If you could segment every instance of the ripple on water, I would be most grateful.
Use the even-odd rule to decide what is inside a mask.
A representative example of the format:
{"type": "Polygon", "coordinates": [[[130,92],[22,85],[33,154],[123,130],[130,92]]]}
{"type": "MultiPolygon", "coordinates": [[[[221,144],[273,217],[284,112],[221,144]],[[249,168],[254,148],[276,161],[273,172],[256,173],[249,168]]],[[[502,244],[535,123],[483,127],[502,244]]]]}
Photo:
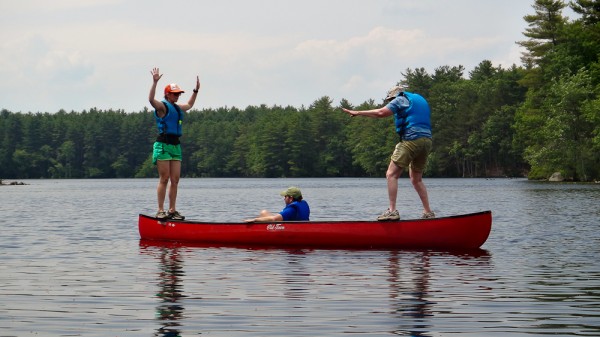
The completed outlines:
{"type": "MultiPolygon", "coordinates": [[[[416,336],[525,336],[550,334],[589,336],[600,335],[599,291],[600,267],[598,260],[600,186],[536,184],[522,180],[428,179],[431,203],[439,216],[492,209],[494,220],[492,234],[481,250],[468,252],[272,249],[154,245],[140,244],[137,229],[137,214],[155,212],[155,180],[107,180],[31,181],[29,185],[3,188],[0,203],[7,211],[0,244],[0,326],[6,336],[185,336],[202,334],[216,336],[330,336],[348,334],[375,336],[411,335],[416,336]]],[[[385,179],[184,179],[181,184],[179,209],[193,219],[240,220],[264,208],[276,210],[283,206],[278,192],[289,185],[300,185],[317,219],[348,217],[372,220],[386,205],[385,179]]],[[[407,179],[400,179],[399,205],[404,218],[419,216],[419,202],[407,179]]]]}

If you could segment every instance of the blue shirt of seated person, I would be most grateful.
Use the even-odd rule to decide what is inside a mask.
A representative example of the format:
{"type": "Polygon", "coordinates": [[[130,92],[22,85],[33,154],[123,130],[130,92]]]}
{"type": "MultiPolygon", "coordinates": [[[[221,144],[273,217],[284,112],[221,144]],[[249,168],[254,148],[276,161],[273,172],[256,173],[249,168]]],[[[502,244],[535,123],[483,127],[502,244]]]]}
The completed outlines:
{"type": "Polygon", "coordinates": [[[246,222],[266,222],[289,221],[309,221],[310,213],[310,209],[308,203],[304,201],[300,189],[296,187],[290,187],[279,194],[284,197],[285,207],[280,213],[272,213],[263,209],[258,217],[244,220],[246,222]]]}
{"type": "Polygon", "coordinates": [[[290,196],[283,196],[289,198],[293,200],[291,203],[287,204],[285,208],[279,213],[283,217],[283,221],[308,221],[310,214],[310,209],[308,204],[305,200],[299,199],[301,200],[294,199],[290,196]]]}

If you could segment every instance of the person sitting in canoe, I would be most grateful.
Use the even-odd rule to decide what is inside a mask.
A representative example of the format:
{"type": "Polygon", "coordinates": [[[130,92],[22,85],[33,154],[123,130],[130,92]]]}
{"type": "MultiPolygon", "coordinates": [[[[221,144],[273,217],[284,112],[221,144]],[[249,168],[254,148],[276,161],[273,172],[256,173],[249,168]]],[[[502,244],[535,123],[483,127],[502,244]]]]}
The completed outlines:
{"type": "Polygon", "coordinates": [[[245,222],[263,222],[286,221],[309,221],[310,211],[308,203],[304,200],[300,189],[292,186],[279,194],[284,197],[285,207],[281,212],[275,214],[263,209],[258,217],[251,219],[246,219],[245,222]]]}

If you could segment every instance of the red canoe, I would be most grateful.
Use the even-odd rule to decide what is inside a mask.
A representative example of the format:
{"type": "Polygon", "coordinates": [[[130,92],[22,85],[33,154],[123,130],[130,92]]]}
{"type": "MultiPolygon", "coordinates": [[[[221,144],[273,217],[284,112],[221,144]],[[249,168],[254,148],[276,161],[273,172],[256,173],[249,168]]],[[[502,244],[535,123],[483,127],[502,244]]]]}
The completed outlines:
{"type": "Polygon", "coordinates": [[[345,248],[366,248],[473,249],[481,247],[487,239],[491,231],[492,219],[491,210],[483,212],[430,219],[420,219],[393,221],[322,221],[259,223],[204,222],[189,220],[182,221],[174,220],[162,220],[142,214],[139,215],[139,231],[142,240],[161,241],[171,241],[185,243],[203,243],[227,245],[246,245],[283,247],[287,246],[302,247],[345,248]]]}

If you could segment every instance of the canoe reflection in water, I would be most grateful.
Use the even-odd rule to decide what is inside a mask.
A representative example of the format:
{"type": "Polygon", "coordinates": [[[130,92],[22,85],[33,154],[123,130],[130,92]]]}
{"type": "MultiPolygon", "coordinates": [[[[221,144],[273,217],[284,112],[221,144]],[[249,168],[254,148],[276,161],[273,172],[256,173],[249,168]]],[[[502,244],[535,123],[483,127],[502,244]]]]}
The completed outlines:
{"type": "Polygon", "coordinates": [[[476,276],[458,271],[464,263],[466,269],[487,269],[491,259],[487,251],[480,249],[460,251],[402,250],[339,250],[305,249],[270,249],[262,247],[225,247],[213,245],[171,243],[140,240],[141,253],[153,256],[159,262],[157,319],[159,326],[154,332],[154,336],[173,337],[184,334],[231,333],[242,331],[252,334],[261,334],[297,336],[302,333],[325,336],[343,331],[367,334],[430,336],[435,332],[434,316],[440,312],[439,305],[448,300],[444,295],[444,284],[440,284],[440,273],[447,271],[447,263],[465,278],[462,282],[476,281],[476,276]],[[364,263],[373,263],[379,267],[365,268],[364,263]],[[190,270],[184,272],[185,259],[190,270]],[[436,275],[432,286],[431,274],[436,275]],[[184,292],[183,280],[188,283],[184,292]]]}

